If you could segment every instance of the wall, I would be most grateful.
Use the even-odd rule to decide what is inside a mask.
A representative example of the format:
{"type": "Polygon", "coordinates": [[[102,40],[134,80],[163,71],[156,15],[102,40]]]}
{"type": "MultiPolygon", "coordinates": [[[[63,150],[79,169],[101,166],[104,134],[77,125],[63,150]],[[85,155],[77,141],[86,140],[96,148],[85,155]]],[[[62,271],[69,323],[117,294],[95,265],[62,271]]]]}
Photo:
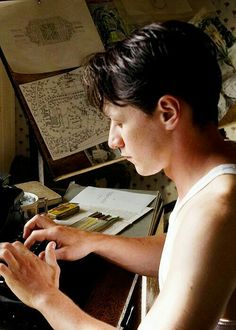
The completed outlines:
{"type": "MultiPolygon", "coordinates": [[[[169,202],[173,200],[177,197],[175,185],[165,176],[163,172],[153,176],[147,177],[143,177],[137,174],[131,163],[128,167],[131,174],[131,180],[130,187],[134,189],[160,190],[165,202],[169,202]]],[[[17,106],[16,115],[16,155],[29,156],[28,128],[23,114],[19,106],[17,106]]],[[[212,0],[212,3],[215,7],[217,13],[228,29],[229,29],[236,35],[236,0],[227,1],[217,0],[212,0]]],[[[226,131],[229,138],[236,140],[236,123],[227,126],[226,131]]],[[[189,4],[193,5],[195,0],[191,0],[189,4]]]]}
{"type": "Polygon", "coordinates": [[[0,62],[0,173],[3,172],[8,173],[12,161],[15,155],[15,99],[14,92],[1,61],[0,62]]]}

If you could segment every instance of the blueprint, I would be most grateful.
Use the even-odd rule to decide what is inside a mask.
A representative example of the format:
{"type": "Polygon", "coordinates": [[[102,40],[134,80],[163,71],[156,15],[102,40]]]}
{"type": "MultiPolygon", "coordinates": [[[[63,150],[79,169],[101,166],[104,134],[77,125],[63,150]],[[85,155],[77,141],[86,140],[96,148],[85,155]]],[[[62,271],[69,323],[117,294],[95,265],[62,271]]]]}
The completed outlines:
{"type": "Polygon", "coordinates": [[[20,88],[36,123],[49,152],[53,160],[61,159],[103,142],[107,141],[109,130],[109,120],[98,110],[88,105],[86,96],[81,81],[81,67],[68,73],[62,74],[47,78],[20,85],[20,88]]]}
{"type": "Polygon", "coordinates": [[[52,0],[40,1],[40,5],[36,0],[20,0],[16,1],[0,1],[0,46],[13,72],[29,74],[50,72],[68,68],[78,67],[86,56],[94,52],[103,51],[104,47],[89,11],[85,0],[52,0]]]}

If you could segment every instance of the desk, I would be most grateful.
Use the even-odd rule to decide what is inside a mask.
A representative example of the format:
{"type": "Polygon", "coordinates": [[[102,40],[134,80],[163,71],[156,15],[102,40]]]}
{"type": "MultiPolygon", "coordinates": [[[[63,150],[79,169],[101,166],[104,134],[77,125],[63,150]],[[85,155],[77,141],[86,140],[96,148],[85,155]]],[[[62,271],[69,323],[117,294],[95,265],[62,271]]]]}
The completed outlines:
{"type": "MultiPolygon", "coordinates": [[[[141,277],[138,276],[110,263],[96,255],[91,254],[83,259],[73,262],[59,261],[61,269],[60,286],[61,290],[74,300],[84,311],[98,319],[110,324],[119,329],[123,329],[123,321],[129,313],[131,307],[134,307],[129,330],[136,329],[141,319],[141,277]]],[[[51,328],[40,314],[36,311],[15,300],[11,301],[4,301],[4,292],[0,289],[0,328],[7,330],[16,329],[25,330],[31,329],[48,330],[51,328]]],[[[120,235],[131,236],[148,236],[150,225],[152,221],[152,211],[142,218],[138,220],[128,228],[123,231],[120,235]]]]}
{"type": "MultiPolygon", "coordinates": [[[[96,318],[112,325],[122,330],[122,322],[125,316],[130,313],[130,308],[134,307],[133,313],[131,321],[132,327],[129,329],[136,329],[141,320],[141,295],[142,277],[127,271],[106,261],[98,256],[94,255],[91,255],[84,259],[84,268],[80,260],[76,266],[83,267],[81,268],[78,275],[83,273],[83,278],[85,279],[87,292],[79,292],[79,297],[86,296],[81,305],[82,309],[90,315],[96,318]]],[[[151,221],[152,213],[150,213],[122,232],[121,235],[126,236],[144,236],[148,235],[149,228],[151,221]]],[[[73,292],[68,292],[69,296],[73,295],[73,292]]],[[[73,273],[67,270],[65,271],[70,274],[73,273]]],[[[80,286],[77,290],[83,290],[80,286]]]]}
{"type": "MultiPolygon", "coordinates": [[[[118,328],[121,328],[123,319],[130,312],[130,308],[134,306],[130,329],[136,329],[141,320],[141,319],[150,307],[151,302],[149,301],[148,296],[151,290],[153,296],[153,283],[147,279],[129,272],[109,263],[97,256],[93,256],[94,258],[91,264],[92,269],[96,268],[96,271],[99,270],[98,276],[96,280],[96,285],[93,289],[88,301],[85,304],[83,310],[94,317],[112,325],[118,328]]],[[[149,236],[150,230],[153,218],[153,212],[150,212],[135,222],[130,226],[124,229],[119,235],[131,237],[149,236]]],[[[71,184],[65,196],[68,201],[80,192],[84,188],[76,184],[71,184]]],[[[162,200],[161,203],[156,205],[155,215],[157,218],[157,224],[162,218],[163,213],[162,210],[162,200]]],[[[134,192],[153,194],[156,195],[156,192],[148,191],[142,191],[138,190],[134,192]]],[[[162,224],[160,224],[159,229],[161,231],[162,224]]]]}

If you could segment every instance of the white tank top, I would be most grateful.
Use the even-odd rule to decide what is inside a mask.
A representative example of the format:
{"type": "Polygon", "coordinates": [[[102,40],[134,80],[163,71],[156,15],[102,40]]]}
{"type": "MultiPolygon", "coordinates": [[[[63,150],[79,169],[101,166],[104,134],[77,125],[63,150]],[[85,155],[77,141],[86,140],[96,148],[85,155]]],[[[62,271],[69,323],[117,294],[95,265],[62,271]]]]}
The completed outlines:
{"type": "Polygon", "coordinates": [[[174,241],[179,227],[181,224],[181,218],[177,218],[178,214],[182,208],[188,201],[217,177],[224,174],[236,174],[236,164],[224,164],[216,167],[211,170],[196,183],[192,187],[180,202],[178,199],[172,212],[169,218],[169,225],[164,246],[160,263],[159,272],[159,285],[160,291],[163,286],[165,280],[169,269],[169,260],[171,259],[171,255],[174,241]]]}

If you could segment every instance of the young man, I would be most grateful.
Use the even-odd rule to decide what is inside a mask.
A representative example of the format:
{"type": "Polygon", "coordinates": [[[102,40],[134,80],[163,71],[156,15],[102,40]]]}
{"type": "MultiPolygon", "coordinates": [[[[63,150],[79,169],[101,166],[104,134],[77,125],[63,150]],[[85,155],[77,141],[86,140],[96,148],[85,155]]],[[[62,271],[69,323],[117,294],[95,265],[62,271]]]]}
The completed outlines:
{"type": "Polygon", "coordinates": [[[4,243],[0,245],[0,257],[6,264],[0,264],[0,273],[17,296],[25,303],[39,310],[55,329],[111,329],[112,327],[97,320],[86,314],[58,289],[59,269],[56,259],[74,260],[81,258],[93,252],[133,272],[159,278],[160,292],[154,304],[144,320],[139,326],[139,330],[152,329],[170,330],[175,329],[187,330],[200,329],[236,329],[236,171],[236,146],[231,141],[224,141],[217,128],[218,111],[217,107],[221,85],[221,74],[217,63],[215,49],[209,37],[191,24],[174,21],[159,24],[152,24],[137,31],[128,39],[118,43],[104,53],[96,54],[89,59],[85,71],[85,83],[91,103],[101,109],[110,119],[109,145],[113,148],[120,148],[122,155],[134,164],[140,175],[151,175],[163,169],[168,176],[175,182],[179,198],[170,219],[167,236],[132,238],[105,235],[98,233],[90,233],[56,225],[43,215],[36,216],[26,224],[24,234],[26,240],[24,245],[18,242],[12,244],[4,243]],[[27,249],[36,241],[45,239],[50,240],[45,252],[38,258],[27,249]]]}

